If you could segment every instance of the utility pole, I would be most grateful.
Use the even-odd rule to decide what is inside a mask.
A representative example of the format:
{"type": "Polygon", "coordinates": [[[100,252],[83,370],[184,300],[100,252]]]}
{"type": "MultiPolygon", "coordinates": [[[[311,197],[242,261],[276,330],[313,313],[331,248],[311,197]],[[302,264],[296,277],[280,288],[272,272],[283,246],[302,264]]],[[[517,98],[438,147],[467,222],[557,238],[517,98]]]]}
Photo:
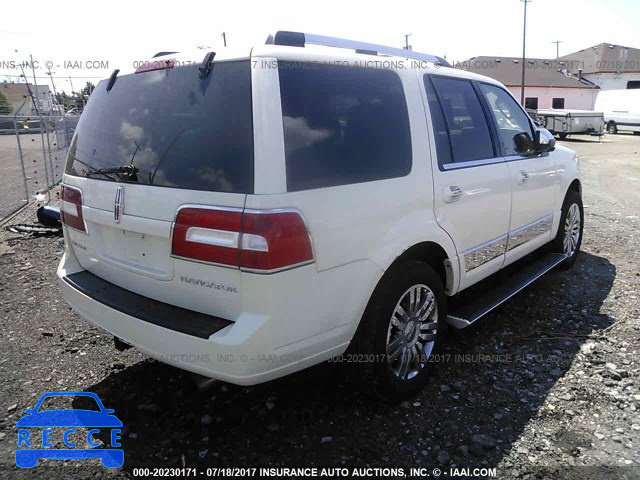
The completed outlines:
{"type": "Polygon", "coordinates": [[[22,75],[21,73],[21,78],[24,78],[26,87],[33,106],[32,110],[39,114],[39,111],[37,103],[33,93],[29,85],[27,76],[26,75],[24,70],[25,62],[24,62],[20,64],[19,64],[21,69],[22,75]]]}
{"type": "Polygon", "coordinates": [[[410,50],[412,49],[408,42],[408,38],[413,34],[409,33],[404,35],[405,39],[405,46],[403,48],[406,50],[410,50]]]}
{"type": "Polygon", "coordinates": [[[531,0],[519,0],[524,3],[524,10],[523,33],[523,39],[522,62],[522,74],[521,81],[522,79],[521,92],[521,98],[520,100],[523,107],[525,106],[525,80],[526,58],[526,27],[527,9],[527,5],[531,0]]]}
{"type": "Polygon", "coordinates": [[[562,41],[554,41],[550,43],[555,43],[556,45],[556,59],[560,58],[559,57],[559,43],[562,43],[562,41]]]}
{"type": "Polygon", "coordinates": [[[56,72],[51,72],[51,70],[49,67],[48,70],[47,74],[50,78],[51,80],[52,86],[54,93],[54,98],[56,102],[57,100],[57,92],[55,86],[54,78],[51,74],[56,72]]]}
{"type": "Polygon", "coordinates": [[[222,32],[222,35],[224,47],[228,46],[227,45],[226,38],[226,33],[224,32],[222,32]]]}
{"type": "Polygon", "coordinates": [[[39,113],[39,108],[40,102],[38,88],[35,72],[34,63],[32,55],[30,53],[30,57],[31,67],[33,76],[35,95],[36,101],[38,105],[37,109],[37,113],[39,113]]]}

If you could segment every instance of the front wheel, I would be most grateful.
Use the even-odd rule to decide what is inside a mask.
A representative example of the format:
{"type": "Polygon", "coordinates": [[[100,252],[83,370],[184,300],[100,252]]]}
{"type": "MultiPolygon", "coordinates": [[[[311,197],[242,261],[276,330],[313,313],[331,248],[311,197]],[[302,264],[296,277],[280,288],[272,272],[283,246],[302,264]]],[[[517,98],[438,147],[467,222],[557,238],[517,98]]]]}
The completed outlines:
{"type": "Polygon", "coordinates": [[[580,250],[582,240],[584,220],[584,216],[582,200],[580,194],[573,190],[568,191],[563,204],[559,228],[556,236],[552,243],[552,251],[565,254],[567,257],[563,262],[559,264],[559,268],[568,269],[572,267],[576,260],[580,250]]]}
{"type": "Polygon", "coordinates": [[[365,362],[360,365],[365,381],[380,398],[389,401],[398,401],[414,395],[423,388],[429,377],[433,353],[442,338],[446,319],[446,302],[442,280],[432,267],[420,261],[409,261],[397,267],[384,278],[371,299],[354,340],[355,346],[365,362]]]}
{"type": "Polygon", "coordinates": [[[612,121],[608,123],[607,128],[607,132],[611,134],[617,134],[618,132],[617,125],[615,124],[616,123],[612,121]]]}

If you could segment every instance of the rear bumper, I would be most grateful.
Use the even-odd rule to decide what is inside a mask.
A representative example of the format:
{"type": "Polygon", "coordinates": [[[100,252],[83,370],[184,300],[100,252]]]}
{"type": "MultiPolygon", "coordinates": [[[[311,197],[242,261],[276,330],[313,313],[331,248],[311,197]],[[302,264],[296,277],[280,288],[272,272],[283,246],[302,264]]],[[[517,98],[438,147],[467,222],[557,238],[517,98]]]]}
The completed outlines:
{"type": "Polygon", "coordinates": [[[207,339],[216,332],[232,324],[230,321],[175,306],[145,297],[117,286],[85,270],[60,278],[74,289],[98,302],[122,313],[165,328],[197,337],[207,339]]]}
{"type": "MultiPolygon", "coordinates": [[[[73,279],[86,272],[77,262],[73,254],[67,250],[61,261],[57,272],[62,295],[77,313],[100,328],[130,344],[140,351],[162,362],[209,377],[241,385],[251,385],[271,380],[319,363],[345,351],[370,296],[363,291],[373,289],[382,272],[367,262],[340,266],[341,272],[328,272],[319,286],[314,265],[289,271],[289,275],[307,279],[306,285],[297,287],[307,289],[306,296],[290,291],[284,291],[277,295],[278,286],[271,276],[257,275],[251,291],[260,291],[264,300],[262,308],[256,308],[255,294],[246,310],[231,322],[217,319],[228,324],[215,328],[212,334],[199,336],[175,330],[176,318],[168,319],[140,319],[142,315],[121,305],[97,300],[100,296],[80,287],[73,279]],[[339,302],[329,307],[326,296],[333,291],[339,302]],[[343,316],[337,321],[330,310],[337,307],[343,316]],[[261,290],[260,284],[270,279],[270,283],[261,290]],[[300,310],[298,304],[302,300],[307,308],[300,310]],[[308,281],[312,270],[314,281],[308,281]],[[351,290],[343,288],[350,284],[351,290]]],[[[154,312],[156,316],[171,315],[161,309],[154,312]]],[[[188,310],[178,309],[183,317],[188,310]]],[[[193,312],[194,317],[203,317],[201,313],[193,312]]],[[[285,283],[291,286],[291,278],[285,283]]]]}

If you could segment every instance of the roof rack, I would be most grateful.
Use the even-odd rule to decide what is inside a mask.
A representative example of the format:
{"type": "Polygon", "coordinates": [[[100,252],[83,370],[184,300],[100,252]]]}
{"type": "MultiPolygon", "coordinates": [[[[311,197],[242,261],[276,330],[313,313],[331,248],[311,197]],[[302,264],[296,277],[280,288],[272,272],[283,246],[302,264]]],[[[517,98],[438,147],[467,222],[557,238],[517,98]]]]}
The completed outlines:
{"type": "Polygon", "coordinates": [[[320,45],[339,48],[352,49],[358,53],[379,54],[383,54],[431,62],[442,66],[451,67],[451,65],[443,58],[436,56],[403,49],[362,42],[338,38],[299,32],[283,31],[278,31],[274,37],[269,36],[266,43],[272,43],[276,45],[281,45],[303,47],[308,44],[320,45]]]}

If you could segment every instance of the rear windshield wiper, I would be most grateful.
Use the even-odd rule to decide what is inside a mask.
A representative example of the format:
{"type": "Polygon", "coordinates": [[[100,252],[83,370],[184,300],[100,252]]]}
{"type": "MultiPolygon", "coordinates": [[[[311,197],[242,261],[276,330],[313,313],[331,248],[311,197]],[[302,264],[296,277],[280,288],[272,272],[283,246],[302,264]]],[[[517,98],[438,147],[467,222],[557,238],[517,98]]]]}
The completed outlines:
{"type": "Polygon", "coordinates": [[[124,175],[132,179],[135,177],[138,170],[138,168],[132,165],[123,165],[121,166],[113,167],[97,169],[86,173],[87,177],[94,175],[103,175],[114,174],[124,175]]]}

